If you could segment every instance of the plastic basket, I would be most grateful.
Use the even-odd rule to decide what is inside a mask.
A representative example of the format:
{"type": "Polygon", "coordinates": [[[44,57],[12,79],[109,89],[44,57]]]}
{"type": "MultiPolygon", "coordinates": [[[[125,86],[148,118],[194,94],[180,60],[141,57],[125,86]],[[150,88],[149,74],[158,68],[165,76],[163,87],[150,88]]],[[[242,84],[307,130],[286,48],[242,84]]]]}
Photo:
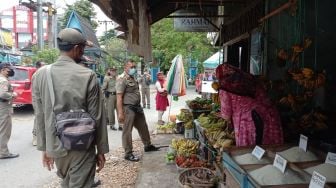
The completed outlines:
{"type": "Polygon", "coordinates": [[[178,181],[180,186],[180,187],[184,187],[187,184],[194,184],[192,183],[198,184],[200,183],[194,182],[192,181],[194,180],[189,178],[191,177],[196,177],[203,180],[204,181],[209,180],[209,184],[207,185],[202,186],[202,188],[209,188],[214,187],[214,182],[211,181],[215,178],[215,175],[213,171],[207,168],[200,167],[198,168],[192,168],[185,170],[181,173],[180,173],[178,181]],[[200,178],[200,177],[204,177],[205,178],[200,178]]]}

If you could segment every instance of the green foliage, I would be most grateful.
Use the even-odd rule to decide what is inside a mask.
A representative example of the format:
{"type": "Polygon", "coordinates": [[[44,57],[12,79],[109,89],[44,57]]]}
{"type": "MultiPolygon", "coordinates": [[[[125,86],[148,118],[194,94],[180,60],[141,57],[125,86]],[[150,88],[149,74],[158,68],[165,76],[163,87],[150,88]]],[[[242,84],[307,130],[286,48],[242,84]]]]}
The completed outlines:
{"type": "Polygon", "coordinates": [[[129,58],[129,54],[125,53],[127,52],[126,44],[124,40],[115,37],[116,35],[114,34],[116,34],[114,30],[109,30],[106,34],[99,39],[102,45],[101,47],[106,51],[108,55],[105,59],[106,62],[109,67],[113,66],[117,67],[119,72],[123,71],[123,66],[126,59],[129,58]]]}
{"type": "MultiPolygon", "coordinates": [[[[191,59],[198,60],[199,64],[200,64],[215,52],[216,50],[210,43],[209,39],[206,37],[207,33],[191,32],[178,32],[174,31],[173,24],[173,19],[166,18],[161,20],[153,25],[151,28],[154,64],[158,65],[160,63],[161,70],[168,70],[174,57],[178,54],[182,54],[185,62],[190,57],[191,59]]],[[[203,66],[198,65],[199,69],[203,66]]]]}
{"type": "Polygon", "coordinates": [[[106,45],[109,40],[115,38],[116,36],[116,31],[112,29],[110,30],[109,30],[106,32],[104,32],[104,35],[99,38],[99,41],[102,45],[106,45]]]}
{"type": "Polygon", "coordinates": [[[96,15],[96,13],[94,10],[93,5],[90,1],[86,0],[77,0],[74,4],[70,5],[66,4],[67,8],[65,8],[65,11],[63,15],[60,19],[61,28],[65,28],[68,21],[70,15],[73,10],[75,10],[77,14],[84,18],[88,20],[94,30],[97,28],[98,24],[94,19],[96,15]]]}
{"type": "MultiPolygon", "coordinates": [[[[36,61],[41,60],[48,64],[54,63],[57,59],[59,55],[59,53],[58,49],[52,48],[54,49],[48,49],[38,50],[36,46],[34,46],[32,50],[33,50],[34,55],[31,58],[32,63],[33,65],[36,61]]],[[[30,60],[24,60],[28,62],[30,60]]]]}

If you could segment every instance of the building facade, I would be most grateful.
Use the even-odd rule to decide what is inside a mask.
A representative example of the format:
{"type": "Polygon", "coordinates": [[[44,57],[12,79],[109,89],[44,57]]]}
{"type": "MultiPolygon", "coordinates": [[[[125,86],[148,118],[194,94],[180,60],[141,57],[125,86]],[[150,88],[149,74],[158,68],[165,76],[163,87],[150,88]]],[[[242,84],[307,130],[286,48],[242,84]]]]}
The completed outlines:
{"type": "MultiPolygon", "coordinates": [[[[0,27],[11,31],[13,40],[13,47],[19,49],[20,49],[26,46],[30,43],[37,44],[37,13],[28,8],[24,6],[17,5],[11,8],[0,11],[0,27]]],[[[47,31],[48,27],[47,20],[48,16],[47,13],[43,13],[43,32],[44,40],[48,39],[47,31]]]]}

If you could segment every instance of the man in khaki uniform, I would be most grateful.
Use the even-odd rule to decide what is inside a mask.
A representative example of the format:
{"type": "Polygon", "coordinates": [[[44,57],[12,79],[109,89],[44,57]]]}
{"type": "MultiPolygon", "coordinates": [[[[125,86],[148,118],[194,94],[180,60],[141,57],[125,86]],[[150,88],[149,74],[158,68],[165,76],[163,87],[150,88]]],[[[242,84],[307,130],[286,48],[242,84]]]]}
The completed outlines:
{"type": "Polygon", "coordinates": [[[151,77],[147,70],[145,70],[143,75],[141,76],[139,80],[141,87],[141,92],[143,108],[144,108],[148,107],[146,108],[150,109],[150,89],[151,77]]]}
{"type": "Polygon", "coordinates": [[[94,178],[96,170],[96,165],[98,166],[97,173],[103,168],[105,163],[105,158],[104,154],[109,151],[106,122],[103,102],[103,98],[96,75],[93,71],[76,63],[80,61],[85,47],[88,43],[82,33],[75,29],[67,28],[60,31],[57,38],[60,56],[52,66],[50,71],[53,84],[55,99],[55,104],[53,109],[46,74],[47,66],[40,68],[33,76],[32,86],[33,90],[33,102],[37,127],[37,149],[43,152],[42,158],[43,166],[50,170],[53,168],[54,161],[57,168],[57,174],[62,180],[62,187],[72,187],[91,188],[94,182],[94,178]],[[64,149],[56,133],[55,120],[55,114],[77,109],[83,109],[89,113],[96,122],[96,126],[94,142],[88,150],[77,151],[64,149]]]}
{"type": "MultiPolygon", "coordinates": [[[[115,126],[115,115],[117,98],[116,97],[116,69],[117,68],[113,67],[109,69],[108,69],[103,81],[102,90],[105,95],[105,103],[107,111],[108,120],[108,124],[112,130],[117,130],[115,126]]],[[[119,127],[119,130],[121,130],[121,127],[119,127]]]]}
{"type": "Polygon", "coordinates": [[[17,95],[13,90],[9,82],[8,77],[14,76],[14,72],[12,68],[11,70],[10,64],[2,63],[0,61],[0,159],[5,159],[18,157],[19,155],[20,154],[16,154],[10,153],[7,145],[11,135],[12,124],[12,120],[11,117],[13,112],[12,103],[13,98],[17,96],[17,95]]]}
{"type": "Polygon", "coordinates": [[[140,105],[140,95],[139,86],[135,78],[136,72],[136,67],[134,61],[128,60],[125,65],[124,69],[124,73],[118,77],[117,82],[117,89],[116,87],[117,95],[117,105],[119,121],[124,122],[122,137],[122,144],[125,151],[124,159],[131,161],[139,161],[139,158],[133,155],[132,138],[132,133],[133,125],[138,131],[141,139],[144,145],[145,152],[153,151],[157,151],[159,149],[151,144],[150,136],[144,113],[142,108],[140,105]]]}

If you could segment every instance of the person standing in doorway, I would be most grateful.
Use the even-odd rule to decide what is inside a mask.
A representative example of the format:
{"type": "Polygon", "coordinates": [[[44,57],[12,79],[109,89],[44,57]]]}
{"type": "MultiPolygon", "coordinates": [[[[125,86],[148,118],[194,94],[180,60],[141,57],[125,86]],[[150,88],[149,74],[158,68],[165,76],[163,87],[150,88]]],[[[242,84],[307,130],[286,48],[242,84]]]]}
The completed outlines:
{"type": "Polygon", "coordinates": [[[132,133],[133,125],[138,131],[141,139],[144,145],[144,151],[147,152],[160,150],[158,148],[151,144],[151,141],[147,123],[143,110],[140,104],[140,94],[138,82],[135,78],[136,74],[136,66],[133,60],[128,60],[125,64],[124,69],[124,73],[119,76],[117,80],[117,100],[118,118],[120,122],[124,122],[122,137],[122,144],[125,151],[124,159],[131,161],[139,161],[138,157],[133,155],[132,137],[132,133]]]}
{"type": "Polygon", "coordinates": [[[105,155],[109,150],[107,132],[106,119],[104,111],[103,98],[97,78],[96,73],[89,69],[78,64],[83,56],[85,47],[90,44],[79,30],[71,28],[65,28],[59,32],[57,39],[58,47],[60,51],[60,55],[56,62],[51,65],[40,68],[33,76],[32,87],[34,112],[37,124],[37,149],[42,151],[42,164],[50,171],[56,163],[57,174],[62,180],[61,187],[65,188],[72,187],[91,188],[94,184],[94,178],[96,171],[98,172],[104,167],[105,161],[105,155]],[[94,140],[87,150],[81,150],[65,149],[60,139],[56,134],[56,116],[77,109],[81,109],[89,114],[95,121],[95,125],[94,140]],[[47,80],[47,75],[52,81],[53,91],[51,91],[50,86],[47,80]],[[50,67],[49,75],[47,71],[50,67]]]}
{"type": "MultiPolygon", "coordinates": [[[[107,111],[108,120],[108,124],[112,130],[117,130],[117,128],[115,126],[115,115],[117,98],[116,97],[116,75],[117,77],[116,69],[117,71],[116,67],[113,67],[108,69],[104,78],[103,84],[102,87],[103,92],[105,95],[105,103],[107,111]]],[[[119,130],[123,130],[122,129],[119,125],[119,130]]]]}
{"type": "MultiPolygon", "coordinates": [[[[35,146],[37,145],[36,132],[36,121],[34,117],[34,121],[33,130],[32,132],[33,136],[32,145],[35,146]]],[[[45,62],[41,61],[38,61],[35,63],[36,71],[40,68],[45,65],[45,62]]]]}
{"type": "Polygon", "coordinates": [[[139,80],[141,87],[141,92],[143,108],[147,108],[150,109],[150,91],[151,77],[148,71],[149,70],[145,70],[143,75],[141,76],[139,80]]]}
{"type": "Polygon", "coordinates": [[[167,91],[165,87],[165,78],[163,73],[162,72],[158,72],[157,75],[157,79],[158,79],[155,85],[157,91],[156,98],[156,109],[158,112],[158,123],[159,125],[163,125],[165,123],[162,119],[163,115],[166,110],[167,106],[169,106],[169,103],[167,95],[167,91]]]}
{"type": "Polygon", "coordinates": [[[7,145],[11,135],[12,125],[12,116],[13,112],[12,101],[17,95],[13,90],[13,89],[10,84],[8,78],[14,76],[14,71],[11,67],[10,64],[0,62],[0,159],[2,159],[15,158],[19,156],[19,154],[10,153],[7,145]]]}

